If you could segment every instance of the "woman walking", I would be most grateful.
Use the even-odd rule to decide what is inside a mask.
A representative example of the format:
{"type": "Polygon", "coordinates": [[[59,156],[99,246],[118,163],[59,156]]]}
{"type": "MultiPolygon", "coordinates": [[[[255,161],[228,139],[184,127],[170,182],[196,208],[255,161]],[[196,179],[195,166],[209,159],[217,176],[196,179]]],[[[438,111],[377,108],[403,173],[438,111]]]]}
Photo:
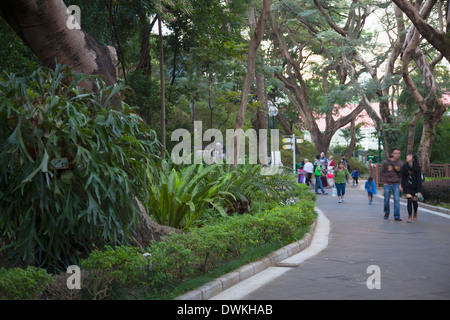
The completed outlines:
{"type": "Polygon", "coordinates": [[[401,184],[403,191],[407,198],[407,202],[408,218],[407,222],[409,223],[417,220],[417,215],[418,205],[417,201],[420,196],[421,198],[422,188],[421,169],[419,163],[417,155],[411,153],[407,155],[406,160],[402,168],[401,180],[401,184]],[[414,208],[414,217],[412,216],[413,212],[414,208]]]}
{"type": "Polygon", "coordinates": [[[338,168],[334,171],[334,180],[337,192],[338,198],[339,196],[339,201],[337,202],[341,203],[344,201],[345,189],[346,184],[346,180],[350,175],[347,169],[344,168],[344,164],[341,160],[338,164],[338,168]]]}

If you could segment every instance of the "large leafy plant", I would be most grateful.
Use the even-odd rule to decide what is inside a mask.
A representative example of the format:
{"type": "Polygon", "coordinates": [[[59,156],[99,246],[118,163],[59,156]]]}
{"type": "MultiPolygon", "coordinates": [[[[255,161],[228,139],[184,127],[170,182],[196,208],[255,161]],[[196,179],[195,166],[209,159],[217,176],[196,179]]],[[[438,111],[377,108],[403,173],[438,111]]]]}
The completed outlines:
{"type": "Polygon", "coordinates": [[[26,79],[9,73],[0,75],[0,211],[0,254],[9,264],[28,263],[52,265],[74,263],[92,248],[107,243],[122,244],[127,242],[129,232],[137,225],[139,210],[133,200],[135,196],[145,203],[147,178],[146,169],[152,164],[157,142],[154,134],[143,122],[130,106],[120,102],[119,95],[125,90],[121,85],[108,86],[99,78],[74,73],[59,64],[54,70],[38,70],[26,79]],[[96,88],[95,93],[82,90],[82,84],[87,81],[94,83],[96,88]],[[69,165],[66,169],[58,170],[57,161],[64,161],[69,165]]]}
{"type": "Polygon", "coordinates": [[[150,182],[148,186],[149,192],[149,199],[148,203],[149,213],[152,214],[158,223],[185,230],[201,217],[204,212],[210,208],[214,208],[224,215],[226,214],[223,208],[219,203],[219,200],[227,196],[234,197],[232,194],[224,190],[224,186],[231,177],[231,173],[218,176],[214,173],[217,169],[217,165],[204,166],[195,164],[178,168],[173,167],[169,161],[161,161],[160,168],[157,172],[152,172],[148,169],[148,175],[150,182]]]}

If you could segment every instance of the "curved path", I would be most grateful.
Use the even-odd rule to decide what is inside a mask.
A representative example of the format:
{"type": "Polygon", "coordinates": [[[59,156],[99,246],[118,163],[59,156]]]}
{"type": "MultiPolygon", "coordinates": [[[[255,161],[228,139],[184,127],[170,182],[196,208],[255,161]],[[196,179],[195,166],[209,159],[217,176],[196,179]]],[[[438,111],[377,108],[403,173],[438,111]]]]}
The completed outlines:
{"type": "Polygon", "coordinates": [[[419,207],[419,220],[412,223],[406,223],[407,213],[405,203],[401,204],[401,222],[394,221],[392,216],[387,220],[383,220],[383,199],[379,196],[374,198],[374,203],[369,206],[365,190],[348,187],[344,203],[338,204],[337,197],[319,195],[316,203],[320,214],[317,227],[310,247],[295,255],[281,262],[280,266],[270,268],[226,290],[211,299],[218,300],[253,300],[350,299],[450,299],[450,215],[437,212],[419,207]]]}

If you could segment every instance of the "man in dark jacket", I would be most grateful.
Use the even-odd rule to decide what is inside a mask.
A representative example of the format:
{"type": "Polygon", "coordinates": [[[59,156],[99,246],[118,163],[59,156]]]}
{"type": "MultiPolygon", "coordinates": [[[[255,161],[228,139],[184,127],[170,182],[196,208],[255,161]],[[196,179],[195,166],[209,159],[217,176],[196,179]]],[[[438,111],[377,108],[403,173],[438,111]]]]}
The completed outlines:
{"type": "Polygon", "coordinates": [[[394,198],[394,217],[395,221],[403,221],[400,217],[400,192],[402,191],[401,180],[401,169],[403,165],[402,161],[399,160],[400,156],[400,149],[394,148],[390,154],[390,158],[384,161],[383,160],[381,171],[381,180],[384,184],[384,219],[388,219],[390,212],[390,196],[392,191],[394,198]]]}

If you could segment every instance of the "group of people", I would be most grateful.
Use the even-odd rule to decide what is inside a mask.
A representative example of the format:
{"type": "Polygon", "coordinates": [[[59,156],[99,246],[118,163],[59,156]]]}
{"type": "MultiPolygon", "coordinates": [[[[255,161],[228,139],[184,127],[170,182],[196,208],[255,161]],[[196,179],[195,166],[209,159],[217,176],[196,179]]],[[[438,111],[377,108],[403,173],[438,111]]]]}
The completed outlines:
{"type": "MultiPolygon", "coordinates": [[[[336,188],[340,203],[344,202],[345,188],[345,184],[348,178],[349,164],[343,153],[337,165],[337,167],[332,155],[327,159],[324,152],[317,156],[313,163],[306,159],[305,159],[299,164],[297,168],[299,176],[298,181],[300,183],[305,183],[310,186],[313,174],[315,178],[315,193],[319,195],[319,188],[323,195],[329,194],[323,189],[329,186],[335,186],[336,188]]],[[[356,184],[359,172],[356,176],[356,184]]]]}
{"type": "MultiPolygon", "coordinates": [[[[400,192],[402,192],[407,196],[408,223],[417,220],[418,201],[422,196],[422,182],[423,178],[417,155],[412,153],[408,154],[404,164],[400,159],[400,149],[394,148],[390,154],[390,158],[384,161],[381,168],[381,182],[384,183],[384,219],[388,219],[390,212],[390,198],[392,192],[394,199],[394,217],[395,221],[403,221],[400,217],[400,192]]],[[[319,188],[323,195],[328,195],[323,188],[329,186],[335,186],[338,198],[338,203],[342,203],[344,200],[346,184],[351,176],[353,179],[353,185],[358,185],[358,178],[360,174],[356,168],[350,173],[349,165],[343,153],[336,167],[332,156],[327,159],[323,151],[321,154],[316,156],[314,163],[305,158],[297,167],[299,183],[305,183],[310,187],[313,174],[315,178],[315,193],[319,195],[319,188]]],[[[373,195],[377,193],[377,189],[373,177],[369,177],[365,184],[365,189],[368,194],[369,206],[373,201],[373,195]]]]}

